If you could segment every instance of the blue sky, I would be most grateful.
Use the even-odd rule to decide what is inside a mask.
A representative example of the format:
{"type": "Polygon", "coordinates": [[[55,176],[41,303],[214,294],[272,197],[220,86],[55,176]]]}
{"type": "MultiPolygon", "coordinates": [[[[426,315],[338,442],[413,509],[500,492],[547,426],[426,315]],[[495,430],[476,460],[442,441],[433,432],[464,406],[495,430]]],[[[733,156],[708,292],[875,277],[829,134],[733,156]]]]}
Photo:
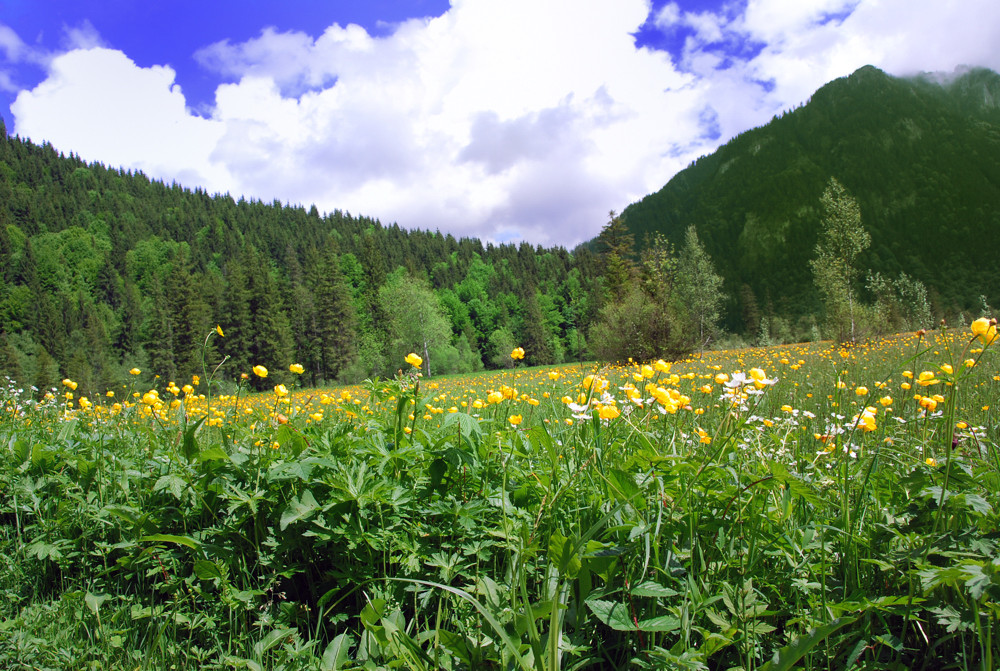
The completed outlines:
{"type": "Polygon", "coordinates": [[[897,75],[950,70],[966,65],[1000,68],[1000,4],[992,0],[541,0],[215,0],[160,2],[129,0],[0,0],[0,113],[9,131],[90,159],[215,192],[346,210],[408,225],[499,241],[518,240],[572,246],[598,232],[610,209],[618,210],[667,182],[679,170],[733,136],[803,102],[821,85],[869,63],[897,75]]]}

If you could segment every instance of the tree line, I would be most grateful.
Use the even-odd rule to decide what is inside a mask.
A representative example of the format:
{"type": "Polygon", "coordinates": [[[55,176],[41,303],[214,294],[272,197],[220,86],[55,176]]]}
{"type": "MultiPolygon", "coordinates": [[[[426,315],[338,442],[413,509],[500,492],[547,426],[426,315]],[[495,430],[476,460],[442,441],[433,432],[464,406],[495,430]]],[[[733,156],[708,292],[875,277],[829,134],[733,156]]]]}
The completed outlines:
{"type": "Polygon", "coordinates": [[[0,131],[0,371],[19,382],[44,391],[68,376],[93,394],[128,382],[131,368],[139,368],[148,383],[188,379],[227,359],[216,377],[236,381],[258,363],[273,371],[266,383],[289,381],[288,364],[302,364],[308,384],[320,384],[393,374],[408,351],[421,351],[429,373],[453,373],[511,365],[510,350],[521,345],[534,365],[590,358],[588,334],[607,296],[602,260],[594,253],[520,244],[495,245],[430,231],[412,231],[338,210],[322,216],[316,208],[233,198],[150,179],[141,173],[110,169],[0,131]],[[218,325],[226,336],[206,338],[218,325]]]}

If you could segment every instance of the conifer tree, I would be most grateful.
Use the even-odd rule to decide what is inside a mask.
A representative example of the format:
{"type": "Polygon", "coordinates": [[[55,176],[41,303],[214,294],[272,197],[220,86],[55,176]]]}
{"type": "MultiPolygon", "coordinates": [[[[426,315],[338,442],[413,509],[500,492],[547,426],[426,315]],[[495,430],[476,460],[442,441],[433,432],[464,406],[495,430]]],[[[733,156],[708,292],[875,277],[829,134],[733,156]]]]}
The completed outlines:
{"type": "Polygon", "coordinates": [[[820,199],[822,211],[821,228],[816,248],[816,258],[810,261],[816,284],[825,302],[828,325],[840,341],[857,341],[857,316],[861,312],[855,297],[854,284],[859,271],[855,264],[858,257],[871,243],[871,237],[862,225],[860,208],[857,202],[835,178],[831,178],[820,199]]]}

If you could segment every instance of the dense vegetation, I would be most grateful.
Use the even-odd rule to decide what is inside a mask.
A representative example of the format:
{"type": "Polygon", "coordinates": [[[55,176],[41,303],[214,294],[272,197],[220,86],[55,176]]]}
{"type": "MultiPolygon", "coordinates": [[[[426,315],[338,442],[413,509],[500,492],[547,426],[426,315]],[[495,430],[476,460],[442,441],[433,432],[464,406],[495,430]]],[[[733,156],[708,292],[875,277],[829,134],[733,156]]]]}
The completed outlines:
{"type": "MultiPolygon", "coordinates": [[[[225,394],[208,378],[159,393],[138,381],[108,397],[83,398],[74,379],[40,401],[14,387],[0,390],[0,663],[4,669],[421,669],[744,669],[995,669],[1000,655],[1000,449],[996,413],[1000,364],[997,353],[966,330],[914,334],[847,348],[825,344],[711,353],[682,362],[599,368],[525,368],[428,382],[409,372],[354,388],[225,394]]],[[[997,333],[985,318],[973,325],[987,342],[997,333]]]]}
{"type": "Polygon", "coordinates": [[[505,364],[515,341],[530,349],[538,362],[575,361],[586,348],[585,333],[603,298],[595,256],[527,245],[484,245],[477,240],[423,231],[410,231],[339,211],[321,217],[318,210],[207,194],[79,160],[0,132],[0,372],[43,391],[68,376],[93,392],[117,385],[132,367],[157,371],[165,381],[201,373],[202,334],[218,323],[228,334],[217,353],[230,358],[220,375],[233,379],[261,362],[281,372],[294,360],[308,368],[311,383],[388,374],[410,348],[422,352],[431,373],[468,371],[505,364]]]}
{"type": "MultiPolygon", "coordinates": [[[[757,129],[747,131],[677,174],[664,188],[625,209],[622,216],[641,250],[656,232],[678,246],[692,224],[725,284],[727,329],[756,336],[766,321],[779,339],[806,339],[814,326],[822,322],[822,302],[811,268],[819,235],[820,197],[832,176],[856,198],[872,242],[858,260],[858,266],[895,282],[902,273],[926,286],[934,315],[954,320],[962,310],[976,317],[984,302],[1000,299],[1000,277],[983,272],[982,261],[1000,254],[1000,75],[977,68],[943,84],[932,77],[896,79],[870,66],[820,88],[807,104],[757,129]]],[[[864,271],[857,280],[860,291],[866,278],[864,271]]]]}

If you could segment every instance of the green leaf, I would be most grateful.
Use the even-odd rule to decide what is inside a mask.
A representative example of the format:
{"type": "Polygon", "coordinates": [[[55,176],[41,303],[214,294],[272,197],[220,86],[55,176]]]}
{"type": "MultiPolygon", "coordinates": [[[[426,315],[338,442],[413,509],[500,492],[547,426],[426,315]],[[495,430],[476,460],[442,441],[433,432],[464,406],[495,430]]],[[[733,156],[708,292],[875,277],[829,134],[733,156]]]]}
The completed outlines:
{"type": "Polygon", "coordinates": [[[664,615],[638,621],[638,629],[645,632],[670,632],[678,630],[681,624],[678,617],[671,615],[664,615]]]}
{"type": "Polygon", "coordinates": [[[138,539],[139,542],[168,543],[173,543],[185,546],[194,549],[199,549],[200,543],[194,539],[186,536],[182,536],[167,534],[155,534],[144,536],[138,539]]]}
{"type": "Polygon", "coordinates": [[[633,476],[619,469],[613,469],[609,472],[608,477],[612,485],[612,493],[619,502],[626,503],[630,503],[633,507],[640,508],[644,507],[644,501],[640,496],[641,492],[633,476]]]}
{"type": "Polygon", "coordinates": [[[335,671],[341,668],[347,662],[353,642],[353,638],[347,631],[334,638],[326,648],[322,657],[321,668],[324,671],[335,671]]]}
{"type": "Polygon", "coordinates": [[[85,602],[88,608],[97,616],[100,607],[109,597],[109,595],[96,595],[88,591],[85,596],[85,602]]]}
{"type": "Polygon", "coordinates": [[[217,445],[215,445],[203,451],[199,454],[198,458],[201,463],[206,463],[212,461],[226,461],[231,460],[229,456],[222,448],[217,445]]]}
{"type": "Polygon", "coordinates": [[[442,426],[447,427],[457,423],[459,426],[459,431],[464,439],[471,442],[470,438],[474,435],[477,437],[481,436],[482,430],[477,420],[466,413],[457,412],[455,413],[448,413],[445,417],[442,426]]]}
{"type": "Polygon", "coordinates": [[[596,617],[602,622],[613,629],[619,631],[636,631],[636,625],[631,618],[626,605],[619,603],[596,599],[585,602],[596,617]]]}
{"type": "Polygon", "coordinates": [[[176,499],[180,500],[187,483],[183,479],[176,475],[172,474],[168,474],[160,477],[156,482],[153,488],[154,492],[168,490],[176,499]]]}
{"type": "Polygon", "coordinates": [[[182,454],[189,463],[194,461],[200,451],[196,437],[196,433],[198,429],[208,416],[206,415],[185,429],[181,448],[182,454]]]}
{"type": "Polygon", "coordinates": [[[195,575],[199,580],[212,581],[224,581],[228,572],[225,566],[220,566],[217,562],[209,560],[199,560],[194,563],[193,570],[195,575]]]}
{"type": "Polygon", "coordinates": [[[760,671],[788,671],[812,649],[832,634],[855,621],[856,617],[838,618],[831,622],[811,630],[806,636],[798,637],[790,644],[778,650],[774,655],[771,660],[760,667],[760,671]]]}
{"type": "Polygon", "coordinates": [[[576,548],[576,543],[570,539],[556,532],[550,538],[548,553],[549,560],[558,570],[562,577],[575,578],[581,568],[582,564],[580,555],[576,548]]]}
{"type": "Polygon", "coordinates": [[[670,588],[661,585],[653,581],[646,581],[631,588],[630,592],[633,596],[656,597],[669,597],[676,596],[678,592],[670,588]]]}
{"type": "Polygon", "coordinates": [[[294,638],[298,637],[298,632],[295,628],[282,627],[273,630],[253,647],[256,654],[260,655],[278,645],[289,638],[294,638]]]}
{"type": "Polygon", "coordinates": [[[280,520],[280,530],[284,531],[289,525],[293,523],[309,517],[320,507],[309,489],[306,489],[302,494],[301,500],[297,497],[293,497],[289,505],[282,514],[280,520]]]}
{"type": "Polygon", "coordinates": [[[553,464],[557,463],[557,452],[550,436],[544,425],[539,424],[531,428],[527,433],[530,442],[535,452],[544,449],[548,455],[553,464]]]}
{"type": "Polygon", "coordinates": [[[300,434],[287,424],[279,426],[275,439],[281,447],[289,449],[295,457],[298,457],[308,446],[305,440],[300,434]]]}

